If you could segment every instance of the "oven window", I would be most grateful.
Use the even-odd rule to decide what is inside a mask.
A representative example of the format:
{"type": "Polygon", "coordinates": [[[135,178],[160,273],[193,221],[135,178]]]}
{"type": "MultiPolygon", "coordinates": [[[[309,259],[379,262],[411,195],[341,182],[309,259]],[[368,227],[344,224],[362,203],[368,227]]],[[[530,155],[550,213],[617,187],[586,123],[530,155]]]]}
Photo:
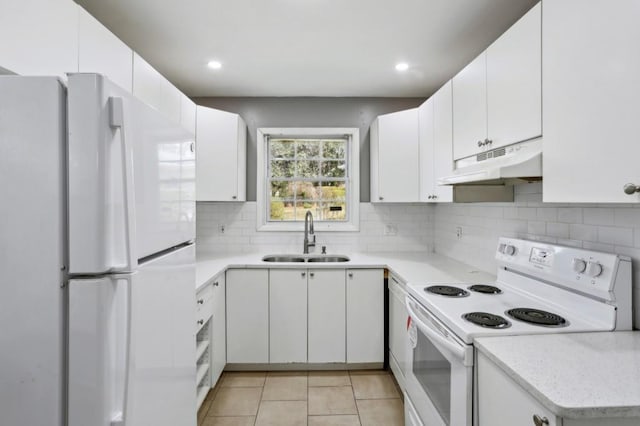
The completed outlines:
{"type": "Polygon", "coordinates": [[[450,422],[451,380],[451,364],[431,342],[418,328],[417,337],[417,344],[413,351],[413,362],[412,369],[413,373],[444,421],[448,426],[450,422]]]}

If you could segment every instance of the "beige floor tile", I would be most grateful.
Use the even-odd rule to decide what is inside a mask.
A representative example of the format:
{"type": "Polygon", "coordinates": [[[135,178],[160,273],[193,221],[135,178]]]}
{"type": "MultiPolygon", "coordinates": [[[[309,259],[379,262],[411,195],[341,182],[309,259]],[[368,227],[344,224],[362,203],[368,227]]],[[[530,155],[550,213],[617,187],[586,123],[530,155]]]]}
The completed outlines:
{"type": "Polygon", "coordinates": [[[360,426],[359,416],[355,415],[334,415],[330,416],[308,416],[308,426],[360,426]]]}
{"type": "Polygon", "coordinates": [[[357,414],[352,388],[349,386],[342,386],[338,387],[308,387],[309,409],[309,415],[355,414],[357,414]]]}
{"type": "Polygon", "coordinates": [[[307,376],[269,376],[266,380],[262,396],[262,400],[278,400],[282,401],[291,400],[298,400],[307,401],[307,376]]]}
{"type": "Polygon", "coordinates": [[[357,399],[371,399],[394,398],[399,398],[400,395],[391,377],[387,374],[359,374],[353,375],[352,373],[351,380],[356,400],[357,399]]]}
{"type": "Polygon", "coordinates": [[[350,386],[351,382],[347,371],[313,371],[309,373],[309,386],[350,386]]]}
{"type": "Polygon", "coordinates": [[[401,399],[379,399],[375,400],[356,400],[362,426],[404,426],[404,420],[403,405],[401,399]]]}
{"type": "Polygon", "coordinates": [[[207,414],[209,416],[249,416],[256,415],[260,401],[262,391],[262,387],[242,387],[234,388],[231,387],[227,388],[221,388],[216,395],[207,414]]]}
{"type": "Polygon", "coordinates": [[[309,372],[305,371],[269,371],[271,372],[267,372],[267,377],[281,377],[285,376],[290,377],[307,377],[309,372]]]}
{"type": "Polygon", "coordinates": [[[225,372],[221,383],[221,387],[254,387],[263,386],[265,381],[266,376],[266,372],[225,372]]]}
{"type": "Polygon", "coordinates": [[[255,425],[258,426],[307,426],[307,401],[261,401],[255,425]]]}
{"type": "Polygon", "coordinates": [[[199,426],[254,426],[255,422],[255,416],[238,416],[236,417],[207,417],[205,421],[199,426]]]}

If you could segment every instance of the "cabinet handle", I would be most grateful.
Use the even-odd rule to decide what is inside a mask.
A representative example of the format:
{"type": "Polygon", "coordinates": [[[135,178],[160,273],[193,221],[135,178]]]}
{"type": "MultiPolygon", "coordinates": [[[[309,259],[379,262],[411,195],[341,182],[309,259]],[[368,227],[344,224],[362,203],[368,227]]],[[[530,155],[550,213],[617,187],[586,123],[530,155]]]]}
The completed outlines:
{"type": "Polygon", "coordinates": [[[478,141],[477,143],[478,147],[480,147],[484,146],[484,143],[482,141],[478,141]]]}
{"type": "Polygon", "coordinates": [[[379,195],[379,200],[384,200],[384,197],[380,196],[379,195]]]}
{"type": "Polygon", "coordinates": [[[302,271],[301,276],[303,279],[306,275],[306,273],[304,272],[303,273],[302,271]]]}
{"type": "Polygon", "coordinates": [[[204,320],[200,319],[202,320],[198,320],[197,322],[199,325],[203,325],[204,324],[204,320]]]}
{"type": "Polygon", "coordinates": [[[623,186],[623,188],[624,192],[629,195],[631,195],[635,193],[640,192],[640,185],[636,185],[631,183],[628,183],[623,186]]]}
{"type": "Polygon", "coordinates": [[[204,300],[202,299],[198,299],[197,302],[197,304],[203,304],[204,302],[204,300]]]}
{"type": "Polygon", "coordinates": [[[308,274],[311,276],[309,277],[314,278],[315,274],[312,272],[308,274]]]}
{"type": "Polygon", "coordinates": [[[192,142],[190,145],[190,150],[192,153],[195,152],[195,144],[192,142]]]}
{"type": "Polygon", "coordinates": [[[431,199],[432,199],[432,195],[430,195],[426,198],[431,199]]]}
{"type": "Polygon", "coordinates": [[[349,278],[351,278],[352,279],[354,275],[351,271],[350,273],[348,273],[349,278]]]}
{"type": "Polygon", "coordinates": [[[539,415],[535,414],[533,416],[533,421],[535,426],[540,426],[549,425],[549,420],[545,417],[540,417],[539,415]]]}
{"type": "Polygon", "coordinates": [[[237,196],[235,195],[231,197],[233,198],[231,199],[236,200],[237,198],[237,196]]]}
{"type": "Polygon", "coordinates": [[[212,284],[215,286],[219,286],[219,282],[217,281],[212,284]]]}

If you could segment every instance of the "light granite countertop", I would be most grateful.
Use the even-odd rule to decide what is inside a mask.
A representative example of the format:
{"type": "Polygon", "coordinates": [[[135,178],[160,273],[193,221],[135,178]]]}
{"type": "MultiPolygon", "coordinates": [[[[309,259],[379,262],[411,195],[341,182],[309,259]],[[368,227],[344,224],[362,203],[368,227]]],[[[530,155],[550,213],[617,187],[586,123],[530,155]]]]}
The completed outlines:
{"type": "Polygon", "coordinates": [[[263,261],[261,257],[274,253],[244,254],[228,256],[204,255],[198,255],[196,266],[196,290],[198,290],[214,277],[227,269],[234,268],[312,268],[316,269],[327,268],[386,268],[407,283],[420,282],[495,282],[495,276],[478,270],[471,266],[444,256],[427,252],[395,252],[389,253],[364,254],[360,253],[339,253],[346,254],[351,259],[347,262],[333,263],[272,263],[263,261]]]}
{"type": "Polygon", "coordinates": [[[474,343],[477,348],[500,367],[503,371],[556,415],[576,419],[612,417],[640,417],[640,331],[631,332],[606,332],[477,338],[474,343]]]}

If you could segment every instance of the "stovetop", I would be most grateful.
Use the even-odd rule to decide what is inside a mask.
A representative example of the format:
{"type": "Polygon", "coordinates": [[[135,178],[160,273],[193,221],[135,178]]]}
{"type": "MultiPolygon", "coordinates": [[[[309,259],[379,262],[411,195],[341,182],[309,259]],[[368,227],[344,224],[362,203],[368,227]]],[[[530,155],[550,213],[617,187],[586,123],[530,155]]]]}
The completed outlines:
{"type": "Polygon", "coordinates": [[[539,242],[509,238],[500,238],[496,253],[498,267],[496,282],[474,283],[411,282],[407,287],[410,296],[431,313],[445,326],[467,344],[472,344],[474,337],[500,335],[539,334],[619,330],[631,329],[631,268],[630,259],[622,256],[539,242]],[[530,323],[522,321],[522,315],[529,316],[540,323],[530,323]]]}

